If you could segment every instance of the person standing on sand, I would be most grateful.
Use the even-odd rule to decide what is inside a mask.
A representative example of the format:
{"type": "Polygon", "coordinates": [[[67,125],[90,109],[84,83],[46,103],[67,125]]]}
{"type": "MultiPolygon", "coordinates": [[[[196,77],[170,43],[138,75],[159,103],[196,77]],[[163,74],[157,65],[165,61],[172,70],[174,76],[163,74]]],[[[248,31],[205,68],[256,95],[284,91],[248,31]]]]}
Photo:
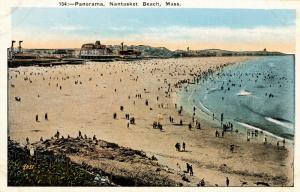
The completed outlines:
{"type": "Polygon", "coordinates": [[[183,110],[179,110],[178,112],[178,116],[179,114],[181,117],[182,111],[183,110]]]}
{"type": "Polygon", "coordinates": [[[187,162],[186,165],[187,169],[187,173],[191,172],[190,171],[190,166],[187,162]]]}
{"type": "Polygon", "coordinates": [[[185,151],[185,147],[186,145],[184,141],[182,145],[183,151],[185,151]]]}
{"type": "Polygon", "coordinates": [[[48,120],[48,115],[49,114],[45,113],[45,120],[48,120]]]}
{"type": "Polygon", "coordinates": [[[38,117],[38,115],[36,115],[36,122],[39,122],[38,117]]]}
{"type": "Polygon", "coordinates": [[[55,135],[56,138],[59,139],[60,133],[57,129],[57,133],[55,135]]]}
{"type": "Polygon", "coordinates": [[[176,163],[178,164],[176,164],[179,172],[181,170],[181,168],[178,162],[176,163]]]}
{"type": "Polygon", "coordinates": [[[175,145],[176,151],[180,151],[180,144],[177,142],[175,145]]]}
{"type": "Polygon", "coordinates": [[[215,136],[215,137],[219,137],[219,133],[216,129],[215,136]]]}
{"type": "Polygon", "coordinates": [[[229,180],[227,176],[226,178],[226,185],[228,188],[229,184],[229,180]]]}
{"type": "Polygon", "coordinates": [[[201,129],[201,125],[199,121],[198,123],[197,127],[198,125],[197,129],[201,129]]]}
{"type": "Polygon", "coordinates": [[[267,139],[265,135],[264,138],[264,144],[267,144],[267,139]]]}
{"type": "Polygon", "coordinates": [[[193,176],[193,168],[191,164],[190,167],[190,176],[193,176]]]}

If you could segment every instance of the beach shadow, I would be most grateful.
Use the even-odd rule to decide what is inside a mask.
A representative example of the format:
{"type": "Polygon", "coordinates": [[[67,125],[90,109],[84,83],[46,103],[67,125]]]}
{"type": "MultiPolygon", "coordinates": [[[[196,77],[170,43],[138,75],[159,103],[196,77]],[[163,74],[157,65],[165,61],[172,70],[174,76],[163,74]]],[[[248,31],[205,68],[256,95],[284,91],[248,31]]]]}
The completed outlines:
{"type": "Polygon", "coordinates": [[[36,130],[31,130],[31,132],[41,132],[41,130],[35,129],[36,130]]]}
{"type": "Polygon", "coordinates": [[[181,124],[183,125],[176,123],[171,125],[177,126],[181,126],[181,127],[189,125],[187,124],[181,124]]]}

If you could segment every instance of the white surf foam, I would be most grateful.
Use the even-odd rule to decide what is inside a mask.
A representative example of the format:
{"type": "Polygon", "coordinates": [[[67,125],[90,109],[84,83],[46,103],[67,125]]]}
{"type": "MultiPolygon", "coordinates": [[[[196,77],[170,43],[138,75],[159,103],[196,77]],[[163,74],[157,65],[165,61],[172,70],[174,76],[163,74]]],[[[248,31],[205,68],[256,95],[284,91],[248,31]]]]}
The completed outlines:
{"type": "Polygon", "coordinates": [[[289,129],[294,129],[294,125],[293,124],[288,122],[284,122],[279,120],[274,119],[270,117],[265,117],[266,120],[275,124],[285,127],[289,129]]]}
{"type": "Polygon", "coordinates": [[[242,90],[238,93],[236,94],[239,96],[248,96],[252,94],[250,91],[242,90]]]}
{"type": "Polygon", "coordinates": [[[204,111],[202,112],[209,114],[207,115],[211,115],[212,113],[211,111],[200,102],[200,100],[198,100],[198,102],[200,106],[200,109],[197,105],[193,105],[196,104],[193,99],[193,102],[192,100],[194,92],[193,92],[189,95],[188,99],[188,103],[192,106],[194,106],[199,110],[204,111]]]}
{"type": "Polygon", "coordinates": [[[203,110],[204,111],[205,110],[208,114],[212,114],[212,112],[200,102],[200,99],[198,102],[200,106],[203,110]]]}

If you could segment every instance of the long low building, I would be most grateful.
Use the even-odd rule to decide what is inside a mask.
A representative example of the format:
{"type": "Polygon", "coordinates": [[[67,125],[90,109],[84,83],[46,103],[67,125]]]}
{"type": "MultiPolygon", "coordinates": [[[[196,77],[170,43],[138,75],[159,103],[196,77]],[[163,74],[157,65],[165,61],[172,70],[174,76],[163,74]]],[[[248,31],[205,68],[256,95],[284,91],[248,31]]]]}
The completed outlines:
{"type": "Polygon", "coordinates": [[[116,58],[119,56],[115,54],[114,54],[112,49],[106,47],[106,45],[103,45],[99,42],[101,41],[96,41],[95,44],[90,43],[84,44],[82,46],[79,55],[80,58],[85,59],[89,59],[93,60],[111,58],[116,58]]]}

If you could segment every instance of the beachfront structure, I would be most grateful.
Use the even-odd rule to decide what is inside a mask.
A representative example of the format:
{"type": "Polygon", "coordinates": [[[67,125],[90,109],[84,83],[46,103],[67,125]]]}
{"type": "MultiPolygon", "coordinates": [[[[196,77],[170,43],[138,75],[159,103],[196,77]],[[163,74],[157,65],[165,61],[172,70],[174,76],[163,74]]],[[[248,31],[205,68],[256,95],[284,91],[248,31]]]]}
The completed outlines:
{"type": "Polygon", "coordinates": [[[19,54],[23,52],[21,44],[23,41],[19,41],[19,45],[16,49],[14,46],[14,43],[17,41],[13,40],[12,41],[10,49],[9,47],[7,51],[8,55],[8,59],[10,59],[10,60],[15,58],[16,54],[19,54]]]}
{"type": "Polygon", "coordinates": [[[76,56],[75,50],[63,49],[58,49],[54,51],[51,55],[52,56],[58,58],[71,58],[76,56]]]}
{"type": "Polygon", "coordinates": [[[101,59],[107,57],[114,56],[113,53],[113,51],[109,48],[106,47],[106,45],[103,45],[99,42],[101,41],[96,41],[95,44],[91,43],[83,44],[80,51],[79,56],[80,58],[85,59],[101,59]]]}
{"type": "Polygon", "coordinates": [[[119,55],[124,58],[126,57],[128,58],[132,57],[133,58],[138,58],[136,57],[141,56],[141,51],[137,50],[131,49],[124,50],[124,42],[122,42],[121,45],[121,50],[119,51],[119,55]]]}
{"type": "Polygon", "coordinates": [[[79,49],[24,49],[23,52],[31,53],[40,56],[38,57],[49,58],[73,58],[78,57],[79,53],[79,49]]]}
{"type": "Polygon", "coordinates": [[[8,61],[10,61],[18,59],[23,59],[21,60],[28,59],[36,59],[37,57],[37,56],[30,53],[25,53],[21,45],[23,41],[21,40],[19,41],[19,45],[18,47],[14,47],[14,43],[17,41],[12,40],[11,47],[10,46],[7,50],[7,53],[8,61]]]}
{"type": "Polygon", "coordinates": [[[137,50],[130,49],[125,51],[121,51],[118,53],[122,56],[135,56],[133,57],[141,56],[141,52],[137,50]]]}

